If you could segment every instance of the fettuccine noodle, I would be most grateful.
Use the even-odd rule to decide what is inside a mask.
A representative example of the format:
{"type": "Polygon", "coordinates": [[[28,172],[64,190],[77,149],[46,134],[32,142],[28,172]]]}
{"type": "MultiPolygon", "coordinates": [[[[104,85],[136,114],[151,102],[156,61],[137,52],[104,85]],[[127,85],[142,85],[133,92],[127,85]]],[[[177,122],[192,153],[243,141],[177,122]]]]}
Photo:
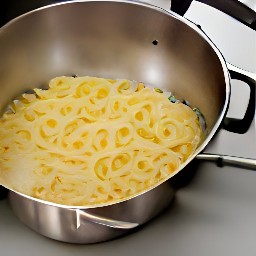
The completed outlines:
{"type": "Polygon", "coordinates": [[[173,103],[163,94],[146,87],[141,83],[135,86],[131,81],[119,79],[115,80],[92,77],[58,77],[51,80],[48,90],[35,89],[35,94],[24,94],[14,102],[0,120],[0,181],[19,192],[41,199],[65,205],[90,205],[116,201],[133,195],[146,189],[174,173],[181,164],[195,151],[201,140],[202,134],[197,116],[191,108],[181,103],[173,103]]]}

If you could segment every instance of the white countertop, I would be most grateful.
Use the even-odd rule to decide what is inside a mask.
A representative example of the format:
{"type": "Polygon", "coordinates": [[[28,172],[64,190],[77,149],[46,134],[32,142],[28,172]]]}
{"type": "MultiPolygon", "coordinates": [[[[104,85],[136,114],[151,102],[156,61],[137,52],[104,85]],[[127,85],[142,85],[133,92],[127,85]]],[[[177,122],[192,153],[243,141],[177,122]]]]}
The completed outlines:
{"type": "MultiPolygon", "coordinates": [[[[7,256],[15,255],[26,256],[32,255],[45,256],[87,255],[92,256],[118,255],[179,256],[226,256],[230,255],[235,256],[256,256],[256,250],[255,234],[256,230],[256,172],[232,167],[219,168],[213,163],[201,162],[194,178],[191,183],[177,192],[176,197],[172,205],[158,217],[136,232],[124,237],[108,242],[91,245],[75,245],[58,242],[48,239],[32,231],[22,224],[13,214],[7,204],[6,200],[0,202],[0,255],[7,256]]],[[[190,19],[200,24],[203,28],[214,41],[229,62],[252,72],[256,72],[256,32],[251,30],[229,17],[200,3],[194,3],[186,15],[190,19]]],[[[213,142],[206,151],[247,157],[256,158],[255,133],[255,120],[250,129],[245,135],[235,135],[221,130],[213,142]]],[[[237,114],[233,109],[240,103],[235,102],[228,114],[232,116],[237,114]]]]}

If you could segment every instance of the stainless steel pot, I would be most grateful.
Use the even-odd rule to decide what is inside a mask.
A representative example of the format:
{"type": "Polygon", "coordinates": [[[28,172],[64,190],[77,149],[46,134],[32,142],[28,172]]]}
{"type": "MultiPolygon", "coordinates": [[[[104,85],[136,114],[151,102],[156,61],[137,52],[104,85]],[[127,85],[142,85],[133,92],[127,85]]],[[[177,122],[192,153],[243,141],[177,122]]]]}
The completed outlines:
{"type": "MultiPolygon", "coordinates": [[[[242,133],[248,128],[253,118],[255,107],[255,82],[252,74],[244,72],[240,74],[232,67],[233,71],[229,72],[225,60],[214,44],[198,26],[178,15],[150,5],[132,1],[80,1],[53,5],[33,11],[11,21],[0,29],[0,53],[1,57],[0,76],[1,91],[0,98],[0,110],[13,98],[28,89],[44,85],[53,77],[61,75],[87,75],[117,78],[125,78],[139,81],[171,91],[178,97],[186,98],[194,106],[199,107],[206,119],[208,132],[206,139],[198,149],[178,171],[182,169],[200,153],[223,124],[230,130],[241,132],[240,128],[243,123],[242,133]],[[238,122],[224,118],[228,108],[230,93],[230,74],[236,78],[241,78],[251,86],[251,97],[244,120],[238,122]]],[[[166,180],[137,195],[117,203],[98,205],[92,208],[79,206],[75,207],[55,204],[30,197],[15,191],[9,193],[10,204],[15,213],[23,222],[34,230],[45,236],[62,241],[76,243],[93,243],[108,240],[124,234],[147,222],[162,211],[172,200],[174,192],[171,178],[166,180]]],[[[249,166],[255,169],[255,161],[249,166]]]]}

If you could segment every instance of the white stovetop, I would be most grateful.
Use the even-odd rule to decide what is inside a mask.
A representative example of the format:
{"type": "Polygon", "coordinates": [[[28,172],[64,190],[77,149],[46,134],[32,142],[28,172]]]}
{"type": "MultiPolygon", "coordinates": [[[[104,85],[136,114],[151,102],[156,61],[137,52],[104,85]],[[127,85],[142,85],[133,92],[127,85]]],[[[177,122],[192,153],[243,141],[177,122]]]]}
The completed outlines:
{"type": "MultiPolygon", "coordinates": [[[[256,256],[256,244],[255,240],[256,224],[256,172],[233,167],[218,168],[214,163],[202,162],[199,166],[196,175],[190,184],[178,191],[174,203],[162,214],[137,232],[119,239],[104,243],[92,245],[73,245],[57,242],[43,237],[33,232],[18,221],[9,208],[6,201],[0,201],[0,255],[7,256],[15,255],[26,256],[34,255],[41,256],[62,256],[73,255],[104,256],[108,255],[115,256],[141,255],[154,256],[217,256],[239,256],[243,255],[250,256],[256,256]]],[[[185,17],[199,23],[220,49],[227,61],[249,71],[256,73],[256,33],[228,16],[202,4],[194,2],[185,17]]],[[[237,135],[221,130],[206,151],[247,157],[256,158],[255,119],[250,129],[245,135],[237,135]]],[[[238,117],[243,115],[241,108],[246,106],[248,91],[239,83],[232,83],[234,100],[239,96],[241,100],[232,102],[229,116],[238,117]]],[[[169,7],[169,0],[148,0],[152,2],[160,4],[164,7],[169,7]]]]}

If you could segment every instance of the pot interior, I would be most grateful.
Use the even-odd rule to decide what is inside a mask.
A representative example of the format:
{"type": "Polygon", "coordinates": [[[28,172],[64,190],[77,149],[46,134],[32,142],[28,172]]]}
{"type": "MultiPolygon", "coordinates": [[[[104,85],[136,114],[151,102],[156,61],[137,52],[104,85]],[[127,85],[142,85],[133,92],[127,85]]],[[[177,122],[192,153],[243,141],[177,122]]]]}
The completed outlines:
{"type": "Polygon", "coordinates": [[[183,98],[189,101],[192,106],[198,107],[205,116],[209,133],[226,109],[229,86],[227,74],[225,74],[224,61],[220,55],[203,33],[184,19],[160,9],[145,4],[110,1],[87,1],[60,4],[35,11],[17,18],[0,29],[0,53],[1,57],[0,76],[1,93],[0,98],[0,109],[2,109],[15,97],[28,89],[45,86],[51,78],[64,75],[95,76],[109,78],[125,78],[144,82],[144,83],[170,91],[178,98],[183,98]]]}
{"type": "Polygon", "coordinates": [[[207,144],[218,128],[226,111],[230,92],[229,77],[224,60],[218,50],[199,28],[185,19],[174,14],[146,4],[124,1],[86,1],[59,4],[37,10],[16,18],[0,29],[0,54],[1,58],[0,73],[0,84],[1,88],[0,101],[0,111],[3,111],[8,103],[23,92],[36,87],[44,88],[53,77],[66,75],[93,76],[108,78],[124,78],[137,81],[172,92],[176,97],[188,100],[193,107],[198,107],[204,115],[207,125],[208,135],[196,153],[202,150],[207,144]]]}

